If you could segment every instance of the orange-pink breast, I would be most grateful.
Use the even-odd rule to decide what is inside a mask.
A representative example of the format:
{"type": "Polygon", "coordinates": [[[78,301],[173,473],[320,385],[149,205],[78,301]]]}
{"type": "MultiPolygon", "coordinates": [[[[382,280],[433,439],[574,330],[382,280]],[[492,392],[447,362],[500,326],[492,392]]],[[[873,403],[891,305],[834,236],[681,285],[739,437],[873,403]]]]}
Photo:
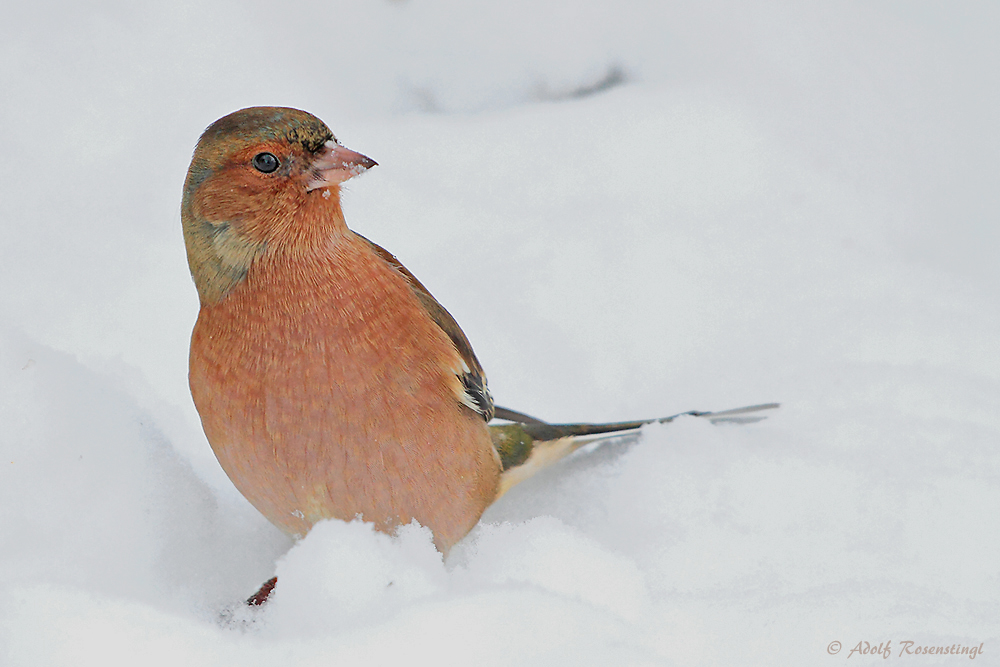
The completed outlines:
{"type": "Polygon", "coordinates": [[[403,277],[352,235],[345,235],[318,252],[266,255],[258,259],[246,279],[218,304],[202,307],[192,338],[189,375],[192,393],[209,440],[221,464],[236,486],[268,519],[290,534],[305,534],[315,521],[332,517],[349,520],[359,516],[385,530],[414,519],[431,528],[439,548],[446,550],[473,527],[495,496],[500,470],[484,420],[456,400],[454,370],[459,358],[447,336],[426,315],[403,277]]]}

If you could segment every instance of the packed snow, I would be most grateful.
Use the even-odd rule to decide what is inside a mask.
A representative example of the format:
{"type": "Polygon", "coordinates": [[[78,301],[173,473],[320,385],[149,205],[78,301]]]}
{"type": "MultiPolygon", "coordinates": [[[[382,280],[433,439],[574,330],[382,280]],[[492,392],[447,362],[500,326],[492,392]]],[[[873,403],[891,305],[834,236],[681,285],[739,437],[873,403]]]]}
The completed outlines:
{"type": "Polygon", "coordinates": [[[900,659],[918,665],[1000,664],[1000,133],[1000,7],[988,2],[697,3],[407,0],[129,4],[7,3],[0,9],[0,230],[0,665],[837,665],[900,659]],[[186,266],[179,219],[180,188],[197,136],[215,118],[251,105],[298,106],[324,119],[344,144],[380,162],[344,189],[348,224],[396,254],[454,315],[475,345],[498,403],[557,422],[622,420],[777,401],[783,406],[755,425],[713,425],[694,416],[645,428],[639,437],[589,447],[502,497],[445,560],[415,523],[388,537],[359,522],[324,522],[296,544],[261,517],[231,486],[203,436],[186,384],[187,344],[199,303],[186,266]],[[252,610],[241,602],[275,573],[280,581],[268,605],[252,610]]]}

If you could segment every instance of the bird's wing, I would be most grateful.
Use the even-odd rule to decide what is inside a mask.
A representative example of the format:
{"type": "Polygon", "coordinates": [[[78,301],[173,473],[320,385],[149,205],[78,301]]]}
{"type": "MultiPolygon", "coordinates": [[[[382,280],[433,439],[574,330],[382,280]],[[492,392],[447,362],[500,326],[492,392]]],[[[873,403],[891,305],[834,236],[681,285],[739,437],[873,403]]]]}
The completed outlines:
{"type": "Polygon", "coordinates": [[[435,323],[450,339],[465,364],[464,372],[458,376],[465,390],[466,398],[463,403],[481,415],[488,422],[494,417],[494,403],[488,388],[485,374],[466,336],[450,313],[436,300],[426,288],[393,254],[361,235],[355,233],[358,237],[367,243],[376,254],[380,258],[402,275],[408,282],[414,294],[424,309],[435,323]]]}

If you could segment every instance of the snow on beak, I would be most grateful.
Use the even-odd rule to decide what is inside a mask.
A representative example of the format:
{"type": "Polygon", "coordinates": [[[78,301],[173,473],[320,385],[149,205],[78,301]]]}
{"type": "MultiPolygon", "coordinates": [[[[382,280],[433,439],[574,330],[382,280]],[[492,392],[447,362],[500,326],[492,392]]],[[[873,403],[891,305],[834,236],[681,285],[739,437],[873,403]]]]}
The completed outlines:
{"type": "Polygon", "coordinates": [[[338,185],[376,165],[375,161],[361,154],[347,148],[332,140],[326,142],[317,153],[304,176],[307,191],[338,185]]]}

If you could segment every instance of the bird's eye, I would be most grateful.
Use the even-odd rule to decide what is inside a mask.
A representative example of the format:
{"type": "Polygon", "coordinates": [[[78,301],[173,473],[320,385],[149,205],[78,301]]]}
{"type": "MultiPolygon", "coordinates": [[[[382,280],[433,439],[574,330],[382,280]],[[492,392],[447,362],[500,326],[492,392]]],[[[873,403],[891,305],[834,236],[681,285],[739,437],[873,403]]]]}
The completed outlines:
{"type": "Polygon", "coordinates": [[[263,173],[272,173],[277,169],[280,163],[276,156],[268,152],[263,152],[253,156],[252,163],[254,168],[263,173]]]}

